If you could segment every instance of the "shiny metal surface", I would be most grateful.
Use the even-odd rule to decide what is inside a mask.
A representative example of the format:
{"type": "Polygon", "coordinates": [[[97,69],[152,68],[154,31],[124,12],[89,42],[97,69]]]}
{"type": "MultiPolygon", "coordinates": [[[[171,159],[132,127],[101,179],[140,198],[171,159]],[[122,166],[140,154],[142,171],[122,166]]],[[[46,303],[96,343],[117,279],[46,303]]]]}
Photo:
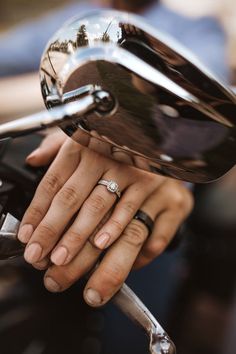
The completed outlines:
{"type": "MultiPolygon", "coordinates": [[[[158,322],[146,307],[130,288],[125,283],[118,293],[113,298],[113,303],[120,308],[120,310],[130,318],[134,322],[138,324],[143,328],[150,339],[150,347],[149,345],[150,354],[176,354],[175,346],[158,322]]],[[[15,217],[10,214],[2,215],[0,221],[0,260],[4,260],[18,256],[23,255],[25,245],[19,242],[17,235],[20,223],[15,217]]]]}
{"type": "Polygon", "coordinates": [[[175,354],[176,352],[175,346],[168,336],[167,334],[154,317],[146,307],[130,288],[125,284],[124,284],[120,290],[113,299],[113,303],[115,303],[121,310],[123,312],[135,322],[144,329],[150,340],[149,347],[150,354],[175,354]]]}
{"type": "Polygon", "coordinates": [[[76,141],[85,146],[89,144],[90,139],[98,139],[111,146],[111,157],[115,158],[113,153],[114,149],[122,151],[130,156],[133,164],[142,169],[192,182],[208,182],[219,178],[235,165],[236,134],[235,130],[236,114],[236,95],[226,87],[193,56],[172,39],[154,29],[138,16],[116,11],[101,10],[90,12],[67,22],[53,37],[49,42],[42,57],[40,72],[42,94],[48,111],[0,126],[0,138],[20,135],[54,125],[60,125],[63,130],[76,141]]]}
{"type": "Polygon", "coordinates": [[[115,102],[108,92],[103,91],[98,87],[94,87],[90,85],[89,90],[76,90],[64,96],[64,102],[66,103],[58,107],[56,106],[48,111],[38,113],[13,121],[0,125],[0,139],[12,137],[12,138],[50,127],[56,126],[63,123],[66,126],[70,125],[74,130],[79,128],[80,120],[77,119],[77,116],[83,116],[92,111],[101,116],[105,116],[107,113],[115,110],[115,102]],[[76,101],[72,102],[72,97],[76,97],[76,101]]]}
{"type": "MultiPolygon", "coordinates": [[[[49,43],[42,58],[40,74],[42,91],[46,106],[50,108],[53,104],[49,97],[57,97],[60,103],[62,96],[88,85],[98,85],[112,94],[118,102],[117,112],[102,118],[90,113],[80,121],[84,131],[90,133],[96,131],[98,137],[130,154],[145,158],[145,168],[151,171],[172,176],[193,182],[206,182],[216,179],[228,171],[235,163],[234,153],[236,144],[235,140],[236,102],[235,95],[216,78],[185,49],[167,36],[155,30],[139,17],[130,14],[114,11],[101,10],[91,12],[70,21],[56,33],[49,43]]],[[[80,131],[69,125],[61,127],[74,139],[80,143],[80,131]]]]}
{"type": "Polygon", "coordinates": [[[0,230],[0,260],[3,260],[15,257],[23,254],[24,250],[24,246],[17,238],[17,233],[19,228],[20,222],[14,217],[10,214],[8,213],[6,216],[4,215],[1,216],[0,225],[1,229],[0,230]]]}

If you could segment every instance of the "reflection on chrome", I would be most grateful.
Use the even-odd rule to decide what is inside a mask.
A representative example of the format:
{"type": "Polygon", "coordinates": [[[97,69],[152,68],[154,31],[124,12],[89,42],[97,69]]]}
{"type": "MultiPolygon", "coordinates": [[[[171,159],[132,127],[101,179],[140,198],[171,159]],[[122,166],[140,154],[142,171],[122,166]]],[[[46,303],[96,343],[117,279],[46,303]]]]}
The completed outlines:
{"type": "MultiPolygon", "coordinates": [[[[88,145],[90,139],[99,139],[111,145],[111,157],[115,158],[112,152],[114,147],[130,155],[136,166],[154,172],[193,182],[206,182],[219,178],[235,165],[234,151],[236,146],[235,136],[236,97],[232,91],[226,87],[193,56],[172,39],[154,29],[137,16],[116,11],[101,10],[87,13],[66,23],[51,39],[42,57],[40,70],[41,86],[45,104],[53,118],[49,125],[59,124],[66,133],[79,143],[88,145]],[[88,107],[83,106],[83,110],[78,110],[69,120],[65,113],[65,106],[77,102],[83,102],[88,99],[88,107]],[[91,102],[90,98],[98,86],[99,99],[91,102]]],[[[44,128],[46,124],[40,124],[39,114],[33,130],[44,128]]],[[[8,127],[0,127],[0,137],[6,136],[8,127]]],[[[21,121],[17,127],[23,134],[25,121],[21,121]]]]}
{"type": "MultiPolygon", "coordinates": [[[[234,94],[227,88],[186,50],[167,36],[155,30],[138,17],[130,14],[113,11],[93,11],[66,24],[51,40],[43,56],[41,64],[41,82],[43,95],[46,103],[48,98],[56,92],[58,96],[62,97],[69,92],[90,84],[99,85],[113,95],[119,104],[115,115],[101,119],[92,114],[88,115],[82,124],[85,132],[96,131],[98,136],[129,153],[147,161],[145,165],[148,170],[194,182],[204,182],[218,178],[236,164],[231,152],[235,150],[235,140],[236,100],[234,94]]],[[[69,126],[61,127],[78,142],[80,134],[69,126]]]]}

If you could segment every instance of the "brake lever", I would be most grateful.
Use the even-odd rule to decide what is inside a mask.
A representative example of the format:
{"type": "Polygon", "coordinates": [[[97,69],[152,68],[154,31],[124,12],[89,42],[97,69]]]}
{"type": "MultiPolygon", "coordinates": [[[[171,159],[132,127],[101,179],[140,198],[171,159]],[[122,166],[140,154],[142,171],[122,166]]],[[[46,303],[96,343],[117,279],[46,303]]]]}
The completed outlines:
{"type": "MultiPolygon", "coordinates": [[[[165,331],[147,308],[131,289],[124,283],[121,288],[113,298],[112,301],[125,315],[144,329],[149,338],[149,350],[150,354],[175,354],[176,352],[175,346],[165,331]]],[[[24,251],[25,245],[20,242],[17,237],[20,223],[15,217],[8,213],[7,215],[2,215],[0,219],[0,260],[4,260],[23,255],[24,251]]]]}
{"type": "Polygon", "coordinates": [[[149,350],[150,354],[176,354],[176,349],[174,344],[161,326],[156,319],[152,314],[137,296],[125,283],[123,285],[117,294],[112,299],[113,303],[128,317],[134,322],[143,328],[149,338],[149,350]]]}

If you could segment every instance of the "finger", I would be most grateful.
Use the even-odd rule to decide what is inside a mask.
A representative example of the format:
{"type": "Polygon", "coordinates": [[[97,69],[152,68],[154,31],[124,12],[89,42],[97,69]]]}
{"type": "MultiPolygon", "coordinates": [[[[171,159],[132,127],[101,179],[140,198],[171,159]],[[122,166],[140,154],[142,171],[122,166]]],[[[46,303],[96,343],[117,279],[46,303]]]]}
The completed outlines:
{"type": "Polygon", "coordinates": [[[29,165],[34,166],[41,166],[48,165],[55,157],[63,143],[66,139],[67,135],[60,130],[54,133],[52,133],[45,137],[44,139],[38,148],[31,153],[26,159],[26,161],[29,165]]]}
{"type": "Polygon", "coordinates": [[[41,261],[37,263],[33,264],[33,267],[38,270],[44,270],[48,269],[51,263],[50,264],[50,259],[48,258],[46,258],[41,261]]]}
{"type": "MultiPolygon", "coordinates": [[[[115,193],[108,191],[106,186],[101,185],[97,185],[93,190],[82,206],[77,217],[69,229],[62,238],[53,252],[51,256],[52,262],[57,265],[61,265],[69,263],[74,256],[79,252],[89,237],[100,223],[104,217],[116,202],[118,197],[115,193]]],[[[102,178],[103,180],[110,181],[112,176],[116,175],[116,181],[118,181],[120,191],[122,192],[127,186],[128,180],[123,178],[123,174],[116,170],[109,170],[102,178]]],[[[107,236],[103,238],[103,242],[108,242],[107,236]]],[[[99,178],[94,183],[95,186],[100,178],[99,178]]]]}
{"type": "MultiPolygon", "coordinates": [[[[54,197],[46,214],[35,230],[30,240],[27,245],[24,256],[26,261],[30,263],[37,263],[49,254],[63,233],[66,226],[90,194],[103,172],[103,164],[99,162],[98,155],[88,153],[86,158],[81,160],[79,168],[78,168],[54,197]],[[94,168],[95,159],[97,163],[97,168],[94,168]],[[86,172],[86,180],[84,177],[86,172]]],[[[64,247],[61,257],[67,258],[67,251],[64,247]]],[[[75,238],[76,234],[71,232],[69,236],[75,238]]]]}
{"type": "Polygon", "coordinates": [[[128,226],[118,241],[112,245],[100,264],[90,278],[86,286],[84,293],[85,301],[91,306],[97,307],[105,304],[120,288],[126,279],[129,273],[132,268],[136,258],[139,253],[142,246],[146,239],[148,233],[146,227],[141,223],[134,219],[128,226]]]}
{"type": "Polygon", "coordinates": [[[78,144],[68,140],[63,146],[56,158],[50,167],[48,171],[42,180],[37,189],[33,199],[22,220],[19,231],[18,236],[19,240],[24,243],[28,242],[32,235],[34,230],[42,220],[49,208],[52,200],[57,193],[72,174],[77,167],[79,163],[80,159],[80,150],[78,144]],[[73,153],[71,147],[74,147],[73,153]]]}
{"type": "MultiPolygon", "coordinates": [[[[135,184],[129,187],[126,191],[122,197],[120,201],[116,206],[109,220],[94,238],[93,242],[98,248],[103,249],[107,248],[118,239],[126,227],[131,221],[134,217],[136,213],[147,197],[149,197],[153,190],[150,185],[145,186],[145,182],[141,184],[135,184]]],[[[159,209],[155,207],[155,211],[159,209]]]]}
{"type": "Polygon", "coordinates": [[[142,205],[141,209],[149,215],[155,222],[153,231],[144,246],[135,264],[135,268],[139,268],[145,266],[162,253],[166,248],[173,238],[180,226],[189,214],[193,206],[193,199],[191,193],[183,186],[182,182],[170,179],[166,179],[158,191],[157,189],[150,198],[142,205]]]}
{"type": "Polygon", "coordinates": [[[185,219],[184,215],[175,211],[177,210],[170,210],[172,211],[167,211],[157,217],[153,231],[152,235],[148,239],[142,249],[134,265],[134,269],[138,269],[147,265],[150,263],[161,254],[162,254],[169,244],[175,235],[179,227],[185,219]]]}
{"type": "Polygon", "coordinates": [[[93,268],[97,261],[101,253],[101,251],[94,247],[90,242],[87,241],[79,255],[72,260],[69,264],[63,266],[59,266],[53,265],[49,268],[45,274],[44,279],[44,283],[46,288],[51,292],[61,292],[67,289],[79,279],[93,268]]]}

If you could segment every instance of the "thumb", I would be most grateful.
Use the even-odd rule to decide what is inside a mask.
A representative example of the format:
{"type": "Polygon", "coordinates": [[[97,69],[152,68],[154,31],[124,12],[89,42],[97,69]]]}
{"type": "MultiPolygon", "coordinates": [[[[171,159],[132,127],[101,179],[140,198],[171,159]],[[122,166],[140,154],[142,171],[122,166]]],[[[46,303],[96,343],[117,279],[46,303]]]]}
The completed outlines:
{"type": "Polygon", "coordinates": [[[66,139],[67,137],[65,133],[61,131],[57,131],[59,132],[52,133],[46,136],[38,148],[31,153],[31,154],[27,156],[26,161],[26,163],[34,167],[42,166],[47,165],[54,159],[63,143],[66,139]]]}

